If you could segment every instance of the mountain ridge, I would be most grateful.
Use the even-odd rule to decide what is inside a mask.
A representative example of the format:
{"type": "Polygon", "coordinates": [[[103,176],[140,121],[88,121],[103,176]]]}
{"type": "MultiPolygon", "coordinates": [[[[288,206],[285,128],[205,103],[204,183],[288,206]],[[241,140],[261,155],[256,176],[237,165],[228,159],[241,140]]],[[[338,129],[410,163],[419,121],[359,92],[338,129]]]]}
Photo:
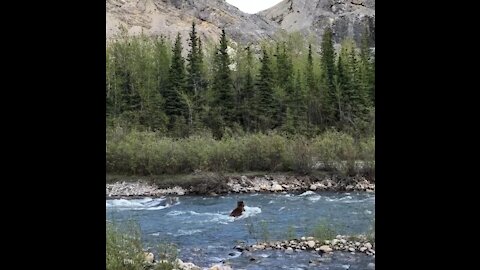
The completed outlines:
{"type": "Polygon", "coordinates": [[[150,36],[163,35],[173,39],[178,31],[182,36],[185,43],[187,41],[192,21],[196,21],[198,34],[206,42],[217,42],[224,27],[230,39],[241,44],[256,43],[266,39],[275,39],[276,35],[282,32],[292,33],[297,32],[315,37],[320,41],[325,27],[329,26],[333,29],[335,43],[347,38],[352,38],[358,43],[366,29],[369,35],[369,45],[375,47],[375,0],[285,0],[270,8],[254,14],[248,14],[229,4],[224,0],[106,0],[106,36],[107,40],[114,38],[120,34],[123,27],[128,35],[137,35],[143,33],[150,36]]]}

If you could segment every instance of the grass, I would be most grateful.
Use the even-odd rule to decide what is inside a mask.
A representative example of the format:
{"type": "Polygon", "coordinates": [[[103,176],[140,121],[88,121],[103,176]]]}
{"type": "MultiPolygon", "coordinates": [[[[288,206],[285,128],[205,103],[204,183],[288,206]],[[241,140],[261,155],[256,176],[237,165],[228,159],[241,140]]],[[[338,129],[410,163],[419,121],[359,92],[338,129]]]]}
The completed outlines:
{"type": "Polygon", "coordinates": [[[323,220],[321,220],[313,227],[311,231],[311,235],[321,242],[335,238],[336,234],[336,232],[333,226],[327,222],[323,220]]]}
{"type": "Polygon", "coordinates": [[[260,222],[260,230],[263,243],[264,242],[268,242],[270,239],[270,232],[268,224],[268,222],[264,220],[263,220],[261,221],[260,222]]]}
{"type": "Polygon", "coordinates": [[[107,222],[106,227],[106,270],[139,270],[144,269],[145,256],[142,249],[142,245],[140,235],[140,231],[137,224],[130,222],[121,226],[114,223],[107,222]]]}
{"type": "MultiPolygon", "coordinates": [[[[245,225],[249,236],[255,240],[257,244],[259,243],[259,239],[257,230],[255,224],[254,220],[250,217],[248,217],[245,221],[245,225]]],[[[247,241],[246,241],[247,243],[249,242],[247,241]]]]}
{"type": "Polygon", "coordinates": [[[159,245],[158,249],[159,255],[159,261],[155,266],[154,270],[170,270],[178,268],[177,265],[176,261],[178,254],[177,248],[175,245],[171,244],[164,243],[159,245]]]}
{"type": "MultiPolygon", "coordinates": [[[[303,174],[308,174],[316,170],[316,164],[323,164],[322,169],[335,171],[346,174],[353,174],[374,169],[375,164],[374,159],[375,137],[357,140],[345,133],[329,131],[313,138],[308,138],[301,136],[288,137],[280,134],[250,134],[239,136],[225,137],[219,141],[210,136],[205,134],[179,139],[170,138],[154,132],[118,129],[107,129],[107,173],[114,174],[147,176],[152,175],[186,175],[199,172],[218,172],[224,174],[235,172],[255,171],[278,172],[293,172],[303,174]],[[358,160],[364,161],[366,167],[362,169],[356,168],[354,162],[358,160]]],[[[198,181],[193,175],[191,181],[198,181]]]]}
{"type": "Polygon", "coordinates": [[[293,225],[289,225],[287,229],[285,235],[285,239],[295,239],[297,238],[297,234],[294,226],[293,225]]]}
{"type": "Polygon", "coordinates": [[[375,219],[373,219],[372,222],[372,224],[368,233],[367,234],[367,239],[374,247],[375,245],[375,219]]]}
{"type": "Polygon", "coordinates": [[[147,269],[160,270],[172,270],[177,267],[176,260],[178,252],[176,246],[171,244],[160,244],[158,248],[158,253],[156,257],[159,262],[153,266],[145,261],[145,253],[142,245],[140,229],[138,223],[131,221],[119,224],[115,222],[107,221],[106,226],[106,270],[143,270],[147,269]]]}

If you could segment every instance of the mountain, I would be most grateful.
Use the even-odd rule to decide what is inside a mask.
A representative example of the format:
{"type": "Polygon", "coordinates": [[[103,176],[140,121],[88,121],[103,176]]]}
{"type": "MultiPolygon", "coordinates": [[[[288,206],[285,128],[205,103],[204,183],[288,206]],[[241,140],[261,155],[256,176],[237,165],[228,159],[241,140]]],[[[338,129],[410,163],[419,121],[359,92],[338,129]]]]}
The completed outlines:
{"type": "Polygon", "coordinates": [[[279,27],[275,23],[255,14],[248,14],[229,4],[223,0],[106,0],[106,33],[107,39],[111,38],[120,33],[120,26],[125,27],[130,35],[140,34],[142,31],[148,35],[158,35],[162,34],[174,38],[179,31],[186,40],[191,29],[192,20],[197,23],[197,30],[203,40],[217,42],[223,26],[227,32],[229,37],[236,42],[245,43],[271,37],[279,27]]]}
{"type": "Polygon", "coordinates": [[[221,28],[225,28],[229,37],[236,42],[243,44],[250,43],[255,43],[263,39],[274,39],[276,33],[281,31],[292,32],[299,31],[306,35],[311,35],[320,39],[326,26],[332,27],[335,41],[339,42],[347,36],[359,42],[366,28],[368,29],[370,46],[375,46],[375,0],[285,0],[270,8],[255,14],[248,14],[229,4],[224,0],[106,0],[106,35],[108,40],[120,33],[122,27],[126,29],[129,35],[144,33],[148,35],[165,35],[173,39],[177,32],[181,33],[185,42],[188,37],[192,21],[196,22],[198,31],[203,40],[207,42],[217,42],[221,32],[221,28]]]}
{"type": "Polygon", "coordinates": [[[289,32],[299,31],[307,35],[312,35],[321,37],[326,26],[330,26],[333,30],[335,42],[339,42],[347,37],[353,38],[356,42],[360,41],[366,26],[369,34],[369,42],[372,47],[375,43],[375,0],[284,0],[278,4],[257,14],[274,22],[281,28],[289,32]]]}

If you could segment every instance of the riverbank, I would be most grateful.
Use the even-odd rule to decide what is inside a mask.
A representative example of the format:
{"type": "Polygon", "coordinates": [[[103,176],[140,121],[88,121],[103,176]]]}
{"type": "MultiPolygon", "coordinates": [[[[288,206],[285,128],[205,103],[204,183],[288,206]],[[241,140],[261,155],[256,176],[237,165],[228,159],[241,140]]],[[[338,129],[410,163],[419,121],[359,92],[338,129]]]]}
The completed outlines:
{"type": "MultiPolygon", "coordinates": [[[[336,237],[330,240],[321,241],[313,237],[302,237],[299,239],[295,239],[271,242],[264,242],[247,246],[239,245],[235,246],[233,249],[240,252],[251,261],[257,261],[256,251],[266,251],[281,250],[287,254],[291,254],[297,252],[306,252],[317,253],[321,255],[336,252],[348,252],[351,254],[362,253],[375,258],[375,245],[370,242],[366,236],[362,235],[355,236],[337,235],[336,237]]],[[[178,269],[185,270],[201,270],[202,268],[190,262],[186,263],[177,258],[173,264],[177,266],[178,269]]],[[[233,270],[228,264],[218,263],[206,269],[211,270],[233,270]]],[[[162,262],[163,261],[155,261],[153,253],[145,253],[147,262],[152,266],[162,262]]],[[[324,260],[322,257],[317,259],[311,259],[308,266],[312,267],[320,265],[324,260]]],[[[375,263],[369,263],[367,267],[369,269],[375,269],[375,263]]]]}
{"type": "MultiPolygon", "coordinates": [[[[321,255],[328,254],[334,252],[348,252],[351,254],[362,253],[375,258],[375,242],[371,243],[367,236],[363,235],[352,236],[338,235],[330,240],[322,240],[312,237],[302,237],[298,239],[294,239],[270,242],[263,242],[247,246],[243,245],[236,245],[233,249],[240,252],[251,261],[257,261],[256,251],[266,251],[281,250],[287,254],[291,254],[297,252],[306,252],[317,253],[321,255]]],[[[172,263],[177,269],[186,270],[201,270],[202,268],[190,262],[184,262],[178,258],[172,263]]],[[[145,260],[152,268],[163,260],[157,261],[153,253],[145,252],[145,260]]],[[[207,270],[233,270],[229,265],[222,262],[212,266],[207,270]]],[[[320,265],[324,260],[322,257],[317,259],[312,259],[308,262],[311,267],[320,265]]],[[[367,269],[375,269],[375,263],[368,263],[367,269]]]]}
{"type": "Polygon", "coordinates": [[[335,251],[341,251],[353,253],[364,253],[369,256],[375,256],[374,241],[372,245],[366,236],[362,235],[356,236],[355,237],[343,235],[338,235],[333,239],[321,241],[312,237],[302,237],[299,239],[295,239],[271,242],[264,242],[248,246],[236,246],[235,249],[241,252],[245,252],[246,251],[251,252],[259,250],[284,250],[288,253],[294,252],[305,251],[318,252],[319,254],[328,253],[335,251]]]}
{"type": "Polygon", "coordinates": [[[353,177],[334,175],[311,175],[265,174],[261,175],[257,174],[222,175],[218,174],[200,174],[198,175],[137,177],[117,176],[107,175],[106,194],[106,198],[114,198],[125,197],[132,198],[149,196],[149,197],[193,195],[217,195],[233,193],[282,192],[328,191],[342,191],[349,192],[354,191],[375,192],[375,182],[374,178],[369,180],[363,176],[353,176],[353,177]]]}

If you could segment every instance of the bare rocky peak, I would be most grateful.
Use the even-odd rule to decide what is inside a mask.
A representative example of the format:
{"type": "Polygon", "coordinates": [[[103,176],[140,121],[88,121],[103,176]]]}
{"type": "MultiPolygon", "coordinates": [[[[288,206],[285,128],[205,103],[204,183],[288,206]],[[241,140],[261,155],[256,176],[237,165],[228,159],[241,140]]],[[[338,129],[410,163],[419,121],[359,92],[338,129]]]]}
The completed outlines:
{"type": "Polygon", "coordinates": [[[354,38],[358,43],[363,33],[366,24],[370,34],[370,45],[374,46],[375,34],[375,0],[284,0],[275,6],[256,14],[248,14],[229,4],[224,0],[106,0],[106,33],[107,39],[111,39],[120,33],[121,26],[125,28],[130,36],[142,33],[149,35],[158,35],[162,34],[173,39],[179,31],[186,47],[188,37],[192,21],[196,21],[198,33],[204,42],[217,42],[221,33],[221,29],[225,28],[230,39],[240,44],[255,43],[263,39],[272,39],[278,31],[282,29],[288,32],[300,31],[306,35],[312,35],[320,39],[326,26],[331,26],[334,32],[335,41],[339,42],[346,37],[354,38]]]}
{"type": "Polygon", "coordinates": [[[324,30],[328,25],[333,29],[335,42],[339,42],[347,37],[352,38],[358,43],[360,40],[366,26],[369,32],[369,42],[372,47],[375,43],[375,0],[285,0],[270,8],[259,13],[259,15],[275,22],[280,28],[284,29],[288,32],[298,31],[318,37],[322,36],[324,30]]]}
{"type": "Polygon", "coordinates": [[[271,37],[278,27],[275,23],[257,15],[253,15],[242,12],[237,8],[227,3],[223,0],[106,0],[106,7],[107,12],[106,21],[106,31],[107,39],[114,37],[120,33],[120,26],[125,27],[130,35],[134,35],[142,33],[149,35],[158,35],[163,34],[173,39],[179,31],[185,41],[188,39],[188,35],[191,28],[192,21],[196,22],[198,31],[203,41],[210,42],[217,42],[220,36],[222,27],[227,31],[229,38],[240,43],[245,43],[271,37]]]}

